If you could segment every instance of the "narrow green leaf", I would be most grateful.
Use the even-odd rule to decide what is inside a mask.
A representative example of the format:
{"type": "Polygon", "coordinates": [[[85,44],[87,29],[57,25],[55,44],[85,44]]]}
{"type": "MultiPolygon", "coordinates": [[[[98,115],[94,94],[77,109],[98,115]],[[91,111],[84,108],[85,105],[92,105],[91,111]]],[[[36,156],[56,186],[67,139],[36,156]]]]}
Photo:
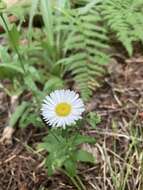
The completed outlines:
{"type": "Polygon", "coordinates": [[[25,84],[28,89],[28,90],[32,91],[32,92],[35,96],[39,97],[39,100],[41,96],[42,98],[42,93],[41,92],[38,88],[34,80],[31,75],[26,75],[28,76],[25,76],[24,80],[25,84]]]}
{"type": "Polygon", "coordinates": [[[12,28],[9,32],[9,40],[11,44],[11,45],[15,50],[15,46],[17,49],[19,45],[20,35],[19,30],[18,32],[16,25],[14,24],[12,28]]]}
{"type": "Polygon", "coordinates": [[[28,32],[28,36],[31,41],[32,33],[32,25],[34,16],[36,13],[37,8],[38,6],[39,0],[32,0],[31,5],[32,3],[31,8],[29,21],[28,32]]]}
{"type": "Polygon", "coordinates": [[[19,66],[15,64],[11,63],[4,63],[0,64],[0,79],[4,79],[7,78],[11,79],[21,75],[23,74],[23,72],[21,68],[19,68],[19,66]]]}
{"type": "Polygon", "coordinates": [[[52,11],[53,13],[52,6],[52,2],[50,1],[45,0],[41,0],[41,10],[45,26],[48,39],[50,46],[53,47],[54,43],[54,37],[53,22],[53,15],[52,11]]]}
{"type": "Polygon", "coordinates": [[[21,116],[25,110],[28,105],[28,103],[26,102],[22,102],[22,104],[16,107],[16,109],[14,113],[12,113],[9,123],[10,126],[13,127],[14,127],[18,120],[21,116]]]}

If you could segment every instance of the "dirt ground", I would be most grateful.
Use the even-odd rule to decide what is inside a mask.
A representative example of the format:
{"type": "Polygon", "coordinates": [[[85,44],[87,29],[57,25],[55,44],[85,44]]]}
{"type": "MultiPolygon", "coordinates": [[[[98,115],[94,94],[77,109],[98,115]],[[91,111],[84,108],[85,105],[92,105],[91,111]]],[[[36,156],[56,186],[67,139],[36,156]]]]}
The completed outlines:
{"type": "MultiPolygon", "coordinates": [[[[132,140],[132,136],[137,132],[138,144],[138,150],[142,151],[143,145],[143,65],[143,57],[139,55],[135,55],[132,59],[125,59],[119,56],[113,59],[113,64],[110,65],[110,72],[104,79],[103,85],[95,92],[90,103],[88,104],[88,108],[97,112],[102,118],[102,123],[95,128],[97,129],[92,129],[86,126],[86,133],[87,133],[95,137],[97,141],[96,145],[91,149],[95,154],[97,161],[95,165],[85,165],[79,166],[79,174],[87,188],[87,190],[95,190],[93,189],[108,190],[116,190],[112,182],[110,168],[106,159],[106,154],[113,164],[113,167],[118,165],[118,170],[122,170],[124,166],[124,160],[126,160],[126,153],[129,149],[129,146],[132,140]]],[[[76,189],[71,183],[68,178],[59,172],[57,172],[53,177],[48,177],[45,169],[43,168],[42,164],[43,156],[37,153],[35,148],[37,144],[47,132],[47,128],[43,129],[38,129],[33,126],[28,126],[28,128],[24,129],[17,128],[13,136],[13,144],[7,146],[0,144],[0,190],[69,190],[74,190],[76,189]]],[[[132,165],[126,189],[130,189],[134,190],[139,189],[140,184],[140,190],[143,190],[143,175],[139,172],[141,166],[137,160],[136,156],[132,151],[132,165]],[[138,181],[135,180],[139,174],[138,181]]],[[[1,135],[7,120],[8,100],[2,91],[0,93],[0,133],[1,135]]]]}

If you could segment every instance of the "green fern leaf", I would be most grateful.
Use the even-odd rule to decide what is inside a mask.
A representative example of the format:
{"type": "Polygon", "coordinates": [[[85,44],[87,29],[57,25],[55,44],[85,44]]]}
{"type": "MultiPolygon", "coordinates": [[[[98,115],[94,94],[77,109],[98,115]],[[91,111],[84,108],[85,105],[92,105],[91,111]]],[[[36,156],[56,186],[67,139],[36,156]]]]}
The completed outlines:
{"type": "Polygon", "coordinates": [[[89,3],[91,6],[86,5],[86,9],[82,8],[73,10],[65,13],[68,20],[62,22],[64,27],[64,24],[69,26],[69,33],[66,41],[65,42],[65,51],[68,57],[63,59],[58,62],[63,63],[68,71],[70,71],[74,78],[75,82],[77,86],[80,90],[82,96],[85,101],[88,100],[91,95],[93,90],[99,85],[97,81],[97,77],[104,74],[104,65],[108,63],[109,58],[105,51],[109,46],[107,45],[108,39],[106,35],[106,31],[100,23],[102,23],[102,19],[100,15],[97,11],[94,2],[93,4],[89,3]]]}
{"type": "Polygon", "coordinates": [[[143,42],[143,32],[142,34],[143,26],[143,13],[142,9],[143,5],[143,1],[141,0],[125,0],[127,1],[119,0],[104,0],[101,6],[101,10],[100,10],[103,17],[107,22],[108,26],[110,27],[113,32],[115,32],[117,38],[124,46],[128,52],[129,55],[131,56],[133,52],[133,42],[139,41],[143,42]]]}

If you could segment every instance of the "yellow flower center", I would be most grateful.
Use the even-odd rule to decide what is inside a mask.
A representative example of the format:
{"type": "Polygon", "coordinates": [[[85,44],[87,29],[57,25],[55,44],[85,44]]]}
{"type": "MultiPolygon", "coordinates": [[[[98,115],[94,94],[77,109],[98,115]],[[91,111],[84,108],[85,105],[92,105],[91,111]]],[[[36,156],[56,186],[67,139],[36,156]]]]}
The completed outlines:
{"type": "Polygon", "coordinates": [[[61,102],[63,103],[60,103],[56,106],[55,111],[58,116],[68,116],[70,114],[71,110],[71,105],[65,102],[61,102]]]}

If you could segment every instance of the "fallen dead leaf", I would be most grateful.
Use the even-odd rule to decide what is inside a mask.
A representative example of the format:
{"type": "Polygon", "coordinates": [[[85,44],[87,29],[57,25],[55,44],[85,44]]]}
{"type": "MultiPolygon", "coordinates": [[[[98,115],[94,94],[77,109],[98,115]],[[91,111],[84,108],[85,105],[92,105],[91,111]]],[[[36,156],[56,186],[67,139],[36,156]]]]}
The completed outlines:
{"type": "Polygon", "coordinates": [[[143,118],[143,112],[140,112],[139,115],[142,120],[143,118]]]}

